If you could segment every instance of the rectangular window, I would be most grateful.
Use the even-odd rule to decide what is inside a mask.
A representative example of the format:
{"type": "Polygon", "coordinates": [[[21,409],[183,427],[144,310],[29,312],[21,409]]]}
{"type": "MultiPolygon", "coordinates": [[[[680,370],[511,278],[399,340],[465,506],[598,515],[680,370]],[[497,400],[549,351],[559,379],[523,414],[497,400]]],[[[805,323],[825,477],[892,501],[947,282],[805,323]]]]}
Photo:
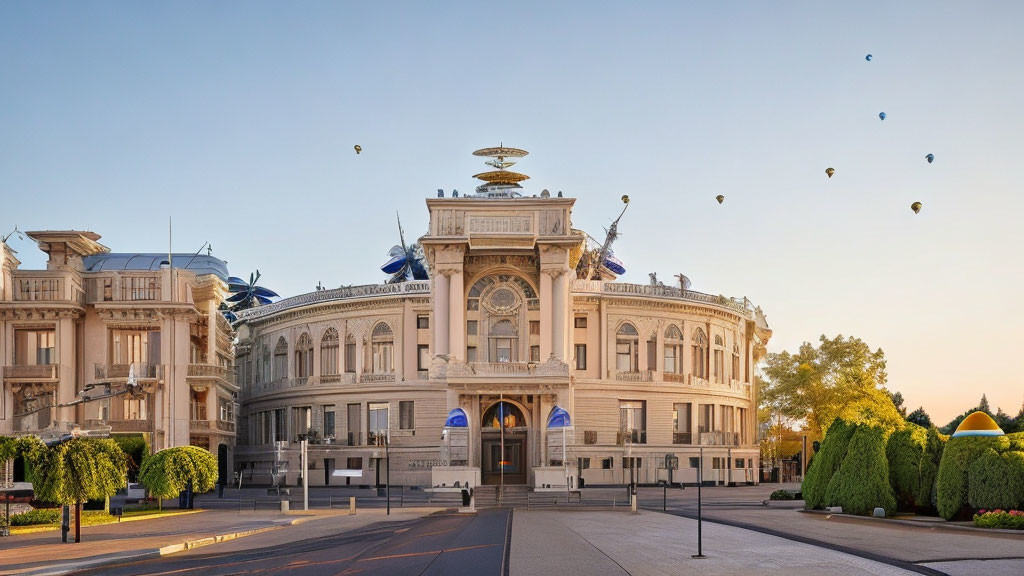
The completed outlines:
{"type": "Polygon", "coordinates": [[[115,364],[159,364],[160,360],[159,351],[159,331],[127,330],[111,330],[111,342],[110,363],[115,364]]]}
{"type": "Polygon", "coordinates": [[[633,370],[631,348],[631,344],[628,342],[620,342],[622,341],[616,343],[616,369],[621,372],[629,372],[633,370]]]}
{"type": "Polygon", "coordinates": [[[356,373],[356,344],[352,342],[350,343],[346,343],[345,348],[345,373],[356,373]]]}
{"type": "Polygon", "coordinates": [[[312,408],[308,407],[292,407],[292,435],[297,441],[299,435],[308,434],[312,427],[312,408]]]}
{"type": "Polygon", "coordinates": [[[574,317],[574,327],[577,328],[583,328],[583,329],[587,328],[587,317],[583,316],[579,317],[574,317]]]}
{"type": "Polygon", "coordinates": [[[429,329],[429,315],[417,315],[417,328],[422,330],[423,329],[429,329]]]}
{"type": "Polygon", "coordinates": [[[584,444],[597,444],[597,430],[585,430],[584,433],[584,444]]]}
{"type": "Polygon", "coordinates": [[[347,407],[348,445],[353,446],[362,444],[360,436],[361,430],[361,404],[355,403],[353,404],[348,404],[347,407]]]}
{"type": "Polygon", "coordinates": [[[388,403],[368,403],[368,439],[371,444],[375,443],[375,437],[385,432],[389,429],[388,412],[389,407],[388,403]]]}
{"type": "Polygon", "coordinates": [[[399,401],[400,415],[400,430],[413,430],[415,427],[414,401],[399,401]]]}
{"type": "Polygon", "coordinates": [[[676,359],[677,349],[675,345],[665,346],[664,365],[664,373],[678,373],[676,359]]]}
{"type": "Polygon", "coordinates": [[[638,469],[642,467],[642,458],[636,457],[623,457],[622,460],[623,469],[632,469],[635,465],[638,469]]]}
{"type": "Polygon", "coordinates": [[[610,470],[613,469],[613,458],[608,457],[610,458],[603,458],[602,461],[602,469],[606,470],[610,470]]]}
{"type": "Polygon", "coordinates": [[[533,362],[540,362],[540,349],[539,345],[534,345],[530,347],[530,360],[533,362]]]}
{"type": "Polygon", "coordinates": [[[695,469],[700,467],[700,461],[699,457],[689,457],[689,467],[695,469]]]}
{"type": "Polygon", "coordinates": [[[354,470],[361,470],[363,466],[362,457],[348,457],[346,463],[347,469],[354,470]]]}
{"type": "Polygon", "coordinates": [[[691,403],[681,403],[673,405],[673,444],[692,444],[691,423],[691,403]]]}
{"type": "Polygon", "coordinates": [[[585,344],[576,344],[575,348],[576,370],[586,370],[587,364],[587,348],[585,344]]]}
{"type": "Polygon", "coordinates": [[[124,420],[144,420],[148,419],[147,412],[147,405],[146,398],[137,399],[129,398],[124,398],[124,420]]]}
{"type": "Polygon", "coordinates": [[[735,410],[733,406],[728,406],[722,405],[721,410],[720,429],[724,432],[730,433],[735,431],[734,426],[734,420],[735,410]]]}
{"type": "Polygon", "coordinates": [[[748,441],[747,430],[747,408],[739,408],[737,416],[738,421],[738,425],[737,429],[739,442],[745,445],[748,441]]]}
{"type": "Polygon", "coordinates": [[[466,358],[468,362],[472,363],[477,361],[477,349],[475,346],[467,347],[467,354],[466,358]]]}
{"type": "Polygon", "coordinates": [[[578,459],[577,465],[579,469],[584,470],[590,468],[590,457],[582,457],[578,459]]]}
{"type": "Polygon", "coordinates": [[[55,330],[15,330],[15,365],[48,365],[54,363],[55,357],[55,330]]]}
{"type": "Polygon", "coordinates": [[[734,468],[737,469],[741,469],[745,468],[745,459],[741,458],[737,458],[735,459],[734,468]]]}
{"type": "Polygon", "coordinates": [[[713,457],[712,462],[712,469],[720,470],[725,468],[727,460],[726,458],[718,457],[713,457]]]}
{"type": "Polygon", "coordinates": [[[714,377],[717,382],[722,382],[724,378],[724,354],[722,350],[714,350],[714,377]]]}
{"type": "Polygon", "coordinates": [[[529,323],[529,335],[540,335],[540,320],[530,320],[529,323]]]}
{"type": "Polygon", "coordinates": [[[657,344],[656,340],[651,340],[647,342],[647,366],[648,370],[655,370],[657,365],[656,363],[657,349],[657,344]]]}
{"type": "Polygon", "coordinates": [[[698,421],[698,433],[707,433],[712,431],[714,427],[714,405],[710,404],[699,404],[698,421]]]}
{"type": "Polygon", "coordinates": [[[478,322],[475,320],[468,320],[467,323],[467,335],[474,336],[478,334],[478,322]]]}
{"type": "Polygon", "coordinates": [[[328,405],[323,407],[323,428],[322,435],[325,437],[333,437],[336,431],[335,424],[335,405],[328,405]]]}
{"type": "Polygon", "coordinates": [[[623,443],[646,443],[645,432],[645,401],[620,401],[620,432],[623,436],[623,443]]]}
{"type": "Polygon", "coordinates": [[[425,371],[429,369],[430,363],[429,345],[417,345],[417,371],[425,371]]]}
{"type": "Polygon", "coordinates": [[[277,409],[273,411],[274,417],[273,433],[275,442],[286,441],[286,414],[285,409],[277,409]]]}
{"type": "Polygon", "coordinates": [[[739,381],[740,371],[740,359],[739,355],[734,354],[732,361],[732,369],[731,378],[739,381]]]}

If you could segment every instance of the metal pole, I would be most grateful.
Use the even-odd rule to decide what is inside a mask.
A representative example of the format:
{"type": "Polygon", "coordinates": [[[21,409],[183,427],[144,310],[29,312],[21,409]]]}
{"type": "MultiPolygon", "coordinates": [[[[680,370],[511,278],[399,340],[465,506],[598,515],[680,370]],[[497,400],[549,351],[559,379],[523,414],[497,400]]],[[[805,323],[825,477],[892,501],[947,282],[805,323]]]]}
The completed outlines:
{"type": "Polygon", "coordinates": [[[389,435],[390,430],[385,431],[386,468],[386,515],[390,515],[390,457],[389,450],[390,440],[389,435]]]}
{"type": "Polygon", "coordinates": [[[304,436],[301,443],[301,458],[303,485],[303,509],[308,511],[308,439],[304,436]]]}
{"type": "Polygon", "coordinates": [[[700,448],[698,475],[698,552],[696,555],[692,555],[692,558],[699,559],[707,558],[702,553],[702,498],[701,491],[703,480],[703,447],[700,448]]]}
{"type": "Polygon", "coordinates": [[[562,430],[563,458],[563,475],[565,479],[566,483],[566,492],[567,498],[566,502],[569,503],[570,497],[570,489],[567,468],[566,436],[567,431],[564,426],[562,430]]]}
{"type": "Polygon", "coordinates": [[[498,497],[498,505],[501,506],[503,498],[504,484],[504,459],[505,455],[504,448],[504,412],[503,393],[500,393],[499,398],[499,417],[500,439],[500,454],[498,463],[500,471],[500,483],[498,497]]]}

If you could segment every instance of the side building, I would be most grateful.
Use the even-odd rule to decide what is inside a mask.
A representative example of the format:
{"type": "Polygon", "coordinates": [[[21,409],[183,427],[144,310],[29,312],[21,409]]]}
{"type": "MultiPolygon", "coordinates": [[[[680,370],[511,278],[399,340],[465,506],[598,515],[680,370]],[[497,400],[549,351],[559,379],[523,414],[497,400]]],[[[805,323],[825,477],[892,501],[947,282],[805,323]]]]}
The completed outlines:
{"type": "Polygon", "coordinates": [[[220,456],[227,471],[234,441],[237,392],[233,370],[233,330],[217,308],[227,295],[227,263],[209,255],[177,254],[110,253],[96,233],[77,231],[43,231],[26,233],[48,256],[46,270],[24,270],[10,246],[0,242],[0,362],[4,387],[0,396],[0,435],[50,434],[78,428],[113,434],[142,434],[153,450],[190,444],[206,448],[220,456]],[[133,394],[123,394],[130,377],[136,386],[133,394]]]}
{"type": "Polygon", "coordinates": [[[754,373],[771,333],[762,314],[746,301],[695,292],[684,286],[619,283],[609,268],[587,273],[580,256],[588,253],[586,236],[571,225],[574,199],[546,194],[524,198],[499,162],[499,171],[477,176],[500,180],[479,187],[476,194],[428,199],[429,232],[419,240],[430,279],[321,290],[244,311],[238,317],[237,373],[242,405],[236,461],[247,483],[298,482],[300,434],[309,437],[310,484],[379,484],[385,480],[383,437],[389,438],[391,483],[423,486],[506,483],[545,486],[620,484],[635,478],[644,483],[667,478],[666,454],[679,459],[673,479],[695,483],[702,447],[705,480],[731,484],[757,483],[759,461],[754,373]],[[567,432],[547,425],[557,406],[568,413],[572,426],[567,432]],[[446,419],[452,413],[469,423],[465,430],[445,429],[446,419]],[[333,475],[339,469],[359,472],[357,477],[333,475]]]}

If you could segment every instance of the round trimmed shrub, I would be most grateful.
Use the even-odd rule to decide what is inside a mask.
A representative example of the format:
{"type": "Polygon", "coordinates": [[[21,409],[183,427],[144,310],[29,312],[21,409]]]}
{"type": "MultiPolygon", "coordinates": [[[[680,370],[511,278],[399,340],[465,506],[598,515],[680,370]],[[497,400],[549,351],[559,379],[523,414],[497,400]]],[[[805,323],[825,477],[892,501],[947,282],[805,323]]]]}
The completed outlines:
{"type": "Polygon", "coordinates": [[[1007,452],[1002,455],[991,449],[986,449],[970,466],[968,472],[968,502],[973,509],[1008,509],[1024,508],[1024,452],[1007,452]]]}
{"type": "Polygon", "coordinates": [[[802,492],[807,510],[821,508],[827,505],[826,500],[827,488],[834,474],[838,470],[847,451],[847,447],[854,432],[854,427],[841,419],[836,419],[829,428],[821,444],[820,449],[814,456],[814,466],[810,467],[802,485],[802,492]]]}
{"type": "Polygon", "coordinates": [[[889,467],[889,478],[896,500],[897,509],[910,511],[915,509],[915,496],[919,488],[920,480],[920,465],[927,439],[927,431],[920,426],[909,424],[903,428],[892,433],[889,437],[886,447],[886,454],[889,467]]]}
{"type": "Polygon", "coordinates": [[[858,426],[849,442],[847,453],[839,469],[833,476],[829,483],[825,499],[830,506],[841,506],[846,513],[865,515],[871,514],[875,507],[885,508],[887,514],[895,511],[896,501],[889,480],[889,473],[886,452],[887,435],[884,429],[872,426],[858,426]]]}
{"type": "Polygon", "coordinates": [[[187,488],[191,482],[193,492],[202,493],[211,490],[214,486],[217,479],[217,461],[215,456],[205,449],[193,446],[182,446],[162,450],[145,459],[140,470],[139,478],[153,496],[160,498],[170,498],[176,496],[187,488]]]}

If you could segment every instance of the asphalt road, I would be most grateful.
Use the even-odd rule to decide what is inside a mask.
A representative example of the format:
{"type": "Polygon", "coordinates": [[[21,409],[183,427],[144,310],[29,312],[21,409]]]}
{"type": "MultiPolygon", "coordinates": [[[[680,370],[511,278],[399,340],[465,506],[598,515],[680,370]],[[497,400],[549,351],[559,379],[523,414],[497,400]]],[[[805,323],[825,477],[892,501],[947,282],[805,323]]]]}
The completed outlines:
{"type": "Polygon", "coordinates": [[[145,561],[106,567],[78,574],[113,576],[117,575],[152,576],[201,574],[207,576],[234,574],[326,575],[454,575],[487,575],[502,576],[511,524],[511,512],[506,509],[483,510],[474,515],[440,514],[405,523],[289,543],[257,550],[217,553],[216,546],[183,554],[145,561]]]}

